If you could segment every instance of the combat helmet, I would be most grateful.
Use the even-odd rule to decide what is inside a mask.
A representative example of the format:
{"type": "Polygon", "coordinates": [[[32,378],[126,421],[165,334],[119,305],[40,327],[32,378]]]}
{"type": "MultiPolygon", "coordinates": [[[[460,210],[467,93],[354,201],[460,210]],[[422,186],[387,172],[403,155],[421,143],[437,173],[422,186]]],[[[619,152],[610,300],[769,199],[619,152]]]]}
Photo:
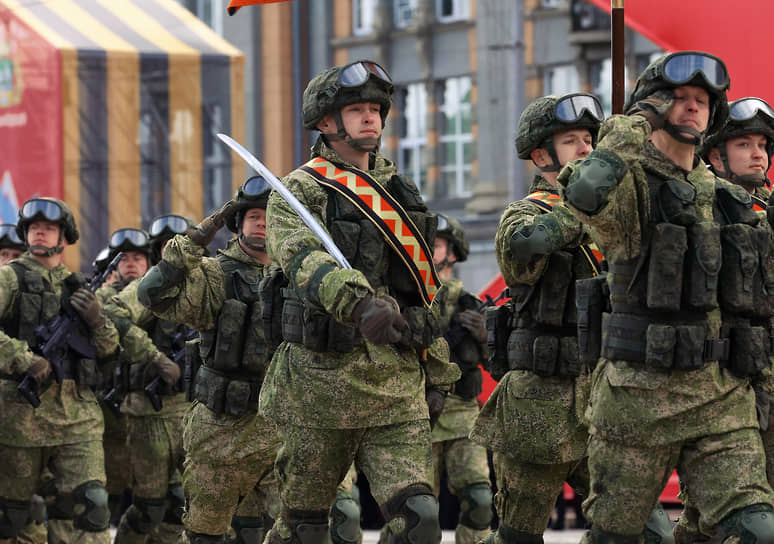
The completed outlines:
{"type": "Polygon", "coordinates": [[[717,148],[724,167],[724,172],[715,172],[720,176],[733,182],[750,187],[758,187],[763,185],[774,154],[774,111],[768,103],[762,99],[755,97],[745,97],[730,103],[728,119],[724,127],[705,143],[703,156],[708,163],[708,154],[713,148],[717,148]],[[758,174],[737,175],[730,168],[726,146],[727,140],[751,134],[759,134],[766,137],[767,166],[765,172],[758,174]]]}
{"type": "Polygon", "coordinates": [[[548,151],[553,161],[552,165],[540,169],[544,171],[559,171],[561,167],[553,143],[553,135],[560,132],[576,129],[587,129],[591,134],[594,146],[604,115],[601,104],[595,96],[587,93],[573,93],[562,96],[550,95],[534,99],[523,111],[519,120],[515,144],[519,158],[527,160],[535,149],[543,148],[548,151]]]}
{"type": "Polygon", "coordinates": [[[244,182],[235,193],[234,200],[235,204],[228,214],[224,216],[224,221],[226,226],[231,232],[236,233],[244,245],[251,249],[258,251],[265,251],[265,238],[245,237],[242,231],[242,225],[245,214],[249,209],[260,208],[265,209],[272,189],[270,184],[261,176],[253,176],[244,182]]]}
{"type": "Polygon", "coordinates": [[[184,234],[189,228],[194,226],[193,221],[186,217],[176,214],[163,214],[153,219],[148,229],[150,237],[151,255],[151,262],[156,265],[161,259],[161,253],[164,242],[169,240],[178,234],[184,234]]]}
{"type": "MultiPolygon", "coordinates": [[[[59,199],[48,197],[37,197],[26,201],[19,210],[16,230],[18,237],[26,243],[28,226],[35,220],[46,220],[60,224],[60,243],[63,238],[71,245],[79,240],[79,232],[73,214],[67,205],[59,199]]],[[[33,248],[41,255],[51,256],[57,253],[61,253],[64,249],[60,244],[53,248],[33,248]]]]}
{"type": "MultiPolygon", "coordinates": [[[[331,140],[343,140],[356,149],[365,150],[360,142],[349,137],[344,128],[340,112],[341,108],[354,103],[371,102],[380,104],[380,114],[383,127],[389,112],[394,88],[391,78],[385,69],[375,62],[367,60],[360,60],[347,65],[332,67],[315,76],[308,84],[303,94],[302,107],[302,116],[303,126],[307,129],[314,129],[326,114],[333,113],[337,124],[338,132],[334,135],[329,134],[325,136],[331,140]]],[[[379,143],[376,139],[377,148],[379,143]]]]}
{"type": "Polygon", "coordinates": [[[444,214],[438,214],[438,222],[436,236],[448,240],[457,258],[457,262],[462,262],[466,261],[469,253],[469,243],[467,239],[463,228],[459,221],[444,214]]]}
{"type": "Polygon", "coordinates": [[[707,129],[701,134],[689,127],[676,127],[667,121],[663,128],[677,140],[701,146],[705,140],[721,130],[728,116],[728,103],[726,93],[730,86],[730,80],[727,69],[723,61],[714,55],[698,51],[682,51],[665,55],[652,62],[638,78],[625,106],[625,111],[639,101],[648,97],[660,90],[670,90],[687,85],[697,86],[706,90],[710,98],[710,115],[707,129]]]}
{"type": "Polygon", "coordinates": [[[152,251],[150,237],[147,232],[141,229],[133,228],[123,228],[115,231],[110,235],[109,246],[110,251],[109,260],[112,260],[119,252],[126,251],[136,251],[144,254],[150,259],[152,251]]]}
{"type": "Polygon", "coordinates": [[[0,249],[15,249],[23,251],[26,249],[26,244],[19,236],[16,229],[16,225],[12,224],[0,224],[0,249]]]}

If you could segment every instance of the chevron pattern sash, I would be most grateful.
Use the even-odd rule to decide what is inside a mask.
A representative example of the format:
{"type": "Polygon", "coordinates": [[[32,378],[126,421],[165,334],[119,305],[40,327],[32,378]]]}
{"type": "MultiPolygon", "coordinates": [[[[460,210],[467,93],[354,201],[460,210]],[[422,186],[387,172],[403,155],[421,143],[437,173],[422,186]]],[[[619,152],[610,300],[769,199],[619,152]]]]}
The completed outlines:
{"type": "MultiPolygon", "coordinates": [[[[560,202],[561,198],[558,193],[547,191],[538,191],[525,197],[525,199],[535,204],[546,212],[551,212],[555,203],[560,202]]],[[[589,263],[595,276],[599,274],[601,262],[605,258],[594,243],[586,245],[581,245],[579,248],[589,263]]]]}
{"type": "Polygon", "coordinates": [[[418,291],[425,305],[430,306],[441,284],[436,274],[432,258],[432,251],[428,246],[421,233],[402,206],[375,180],[365,172],[354,168],[335,164],[321,157],[315,157],[300,168],[312,176],[322,185],[336,191],[348,200],[363,213],[379,230],[391,248],[398,254],[417,285],[418,291]]]}

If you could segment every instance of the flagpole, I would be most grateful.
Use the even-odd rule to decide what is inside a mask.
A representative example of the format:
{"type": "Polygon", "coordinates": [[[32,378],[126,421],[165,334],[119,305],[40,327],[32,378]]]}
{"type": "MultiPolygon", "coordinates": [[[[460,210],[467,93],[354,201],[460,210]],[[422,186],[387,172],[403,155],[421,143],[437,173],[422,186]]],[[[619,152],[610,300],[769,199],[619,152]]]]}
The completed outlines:
{"type": "Polygon", "coordinates": [[[618,114],[623,113],[623,109],[625,97],[625,45],[624,0],[611,0],[611,50],[612,72],[612,114],[618,114]]]}

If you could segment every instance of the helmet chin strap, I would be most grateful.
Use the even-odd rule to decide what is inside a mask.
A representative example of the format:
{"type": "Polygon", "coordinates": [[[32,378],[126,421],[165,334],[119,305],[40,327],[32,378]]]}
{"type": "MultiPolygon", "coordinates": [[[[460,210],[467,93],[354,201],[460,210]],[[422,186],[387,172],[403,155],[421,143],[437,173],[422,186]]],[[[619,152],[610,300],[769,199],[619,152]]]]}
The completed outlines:
{"type": "Polygon", "coordinates": [[[375,138],[371,137],[361,138],[352,138],[346,131],[343,124],[343,120],[341,116],[341,111],[337,110],[334,114],[334,118],[336,125],[338,131],[334,134],[324,134],[329,141],[342,141],[354,149],[361,152],[374,152],[379,149],[381,141],[381,137],[375,138]]]}
{"type": "Polygon", "coordinates": [[[703,144],[705,136],[705,132],[700,132],[689,126],[675,125],[667,121],[664,125],[664,130],[675,139],[680,142],[697,146],[699,146],[703,144]]]}
{"type": "Polygon", "coordinates": [[[57,254],[61,254],[63,251],[63,246],[58,245],[52,248],[49,248],[45,246],[33,245],[29,247],[29,251],[32,255],[40,257],[51,257],[57,254]]]}
{"type": "Polygon", "coordinates": [[[244,246],[254,251],[266,252],[265,238],[255,237],[247,237],[242,233],[240,228],[239,239],[244,246]]]}
{"type": "Polygon", "coordinates": [[[716,172],[719,176],[732,182],[748,188],[763,187],[766,177],[766,172],[761,172],[752,174],[738,175],[731,170],[726,149],[727,142],[724,142],[723,145],[718,146],[718,150],[725,170],[724,172],[716,172]]]}
{"type": "Polygon", "coordinates": [[[538,166],[538,169],[542,172],[558,172],[562,169],[552,138],[548,138],[541,144],[541,148],[545,150],[549,155],[553,162],[549,165],[543,166],[538,166]]]}

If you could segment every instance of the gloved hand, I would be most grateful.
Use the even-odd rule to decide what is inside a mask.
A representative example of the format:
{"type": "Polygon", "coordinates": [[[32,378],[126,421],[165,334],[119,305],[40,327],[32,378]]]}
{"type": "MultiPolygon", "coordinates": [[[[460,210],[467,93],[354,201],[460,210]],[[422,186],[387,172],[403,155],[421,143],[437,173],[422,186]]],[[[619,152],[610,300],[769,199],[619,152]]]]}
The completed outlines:
{"type": "Polygon", "coordinates": [[[399,306],[395,300],[389,296],[375,297],[371,296],[363,299],[358,303],[353,310],[352,316],[355,323],[359,328],[362,335],[369,341],[375,344],[387,344],[399,341],[402,335],[401,331],[408,325],[400,312],[399,306]]]}
{"type": "Polygon", "coordinates": [[[232,212],[236,204],[233,200],[228,200],[222,207],[212,214],[204,219],[194,227],[191,227],[186,230],[186,233],[191,240],[199,246],[206,247],[214,238],[217,231],[223,228],[225,217],[232,212]]]}
{"type": "Polygon", "coordinates": [[[94,294],[84,288],[79,288],[70,298],[70,302],[72,306],[78,313],[89,327],[93,329],[97,328],[103,325],[105,321],[99,302],[94,294]]]}
{"type": "Polygon", "coordinates": [[[34,354],[33,360],[26,372],[39,386],[48,378],[52,371],[51,364],[44,358],[34,354]]]}
{"type": "Polygon", "coordinates": [[[177,364],[162,353],[159,353],[157,357],[152,362],[158,374],[167,386],[174,386],[179,380],[181,376],[180,368],[177,364]]]}
{"type": "Polygon", "coordinates": [[[674,103],[674,93],[670,90],[666,89],[662,89],[630,106],[625,113],[628,115],[638,114],[646,118],[654,131],[663,128],[668,114],[674,103]]]}
{"type": "Polygon", "coordinates": [[[426,390],[426,400],[428,407],[430,418],[431,429],[435,425],[443,409],[447,392],[433,387],[431,387],[426,390]]]}
{"type": "Polygon", "coordinates": [[[458,318],[461,325],[470,332],[475,339],[480,342],[485,342],[487,339],[487,332],[485,326],[485,320],[483,315],[476,311],[471,309],[468,309],[458,314],[458,318]]]}

